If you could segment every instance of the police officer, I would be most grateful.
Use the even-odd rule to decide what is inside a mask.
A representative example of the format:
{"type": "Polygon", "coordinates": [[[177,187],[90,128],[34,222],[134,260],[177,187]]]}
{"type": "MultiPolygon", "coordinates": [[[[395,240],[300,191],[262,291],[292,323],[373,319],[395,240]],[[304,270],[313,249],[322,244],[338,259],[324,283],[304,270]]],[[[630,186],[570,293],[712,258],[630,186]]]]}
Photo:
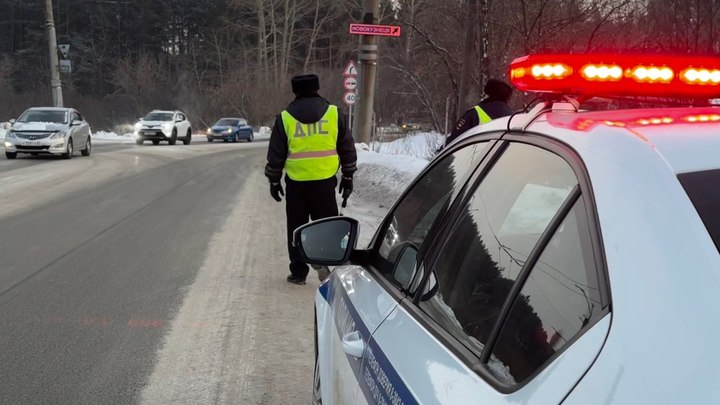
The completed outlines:
{"type": "MultiPolygon", "coordinates": [[[[356,170],[357,156],[353,139],[343,116],[337,106],[331,104],[318,94],[319,80],[317,74],[294,76],[291,81],[293,93],[297,96],[276,119],[271,135],[265,172],[270,182],[270,194],[279,203],[285,194],[280,180],[285,169],[287,232],[287,239],[290,262],[290,274],[286,281],[300,285],[304,284],[309,271],[308,266],[300,260],[299,252],[292,246],[293,233],[295,229],[309,222],[309,217],[313,220],[339,215],[334,192],[337,185],[337,173],[340,168],[342,173],[339,189],[343,199],[348,199],[353,189],[353,175],[356,170]]],[[[318,276],[322,281],[329,273],[326,267],[318,267],[318,276]]]]}
{"type": "Polygon", "coordinates": [[[466,111],[456,125],[451,134],[446,141],[446,145],[450,143],[469,129],[481,124],[487,123],[494,119],[511,115],[512,111],[507,103],[512,95],[512,88],[507,84],[499,80],[493,79],[489,79],[484,88],[484,92],[486,96],[483,100],[471,109],[466,111]]]}

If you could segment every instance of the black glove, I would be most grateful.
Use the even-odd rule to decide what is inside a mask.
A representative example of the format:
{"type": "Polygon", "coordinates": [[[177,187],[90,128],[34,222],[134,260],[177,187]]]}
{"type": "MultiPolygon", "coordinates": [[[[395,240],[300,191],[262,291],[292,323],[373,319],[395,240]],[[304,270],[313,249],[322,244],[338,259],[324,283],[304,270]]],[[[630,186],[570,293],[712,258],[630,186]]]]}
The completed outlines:
{"type": "Polygon", "coordinates": [[[339,190],[339,194],[342,194],[342,197],[345,201],[350,196],[353,190],[353,179],[354,178],[350,177],[343,176],[340,183],[339,190]]]}
{"type": "Polygon", "coordinates": [[[282,201],[281,195],[282,196],[284,196],[284,192],[282,186],[279,181],[275,183],[271,181],[270,186],[270,193],[273,199],[274,199],[278,202],[282,201]]]}

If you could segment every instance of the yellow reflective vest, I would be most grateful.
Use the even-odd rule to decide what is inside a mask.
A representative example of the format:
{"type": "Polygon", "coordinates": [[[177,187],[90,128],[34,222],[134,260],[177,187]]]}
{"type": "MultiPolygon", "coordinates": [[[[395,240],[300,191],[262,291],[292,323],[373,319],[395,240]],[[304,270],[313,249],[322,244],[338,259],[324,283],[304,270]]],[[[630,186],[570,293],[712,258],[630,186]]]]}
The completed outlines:
{"type": "Polygon", "coordinates": [[[288,155],[285,165],[285,169],[289,178],[296,181],[307,181],[322,180],[334,177],[339,169],[339,158],[337,150],[339,115],[337,106],[330,105],[321,119],[314,123],[303,123],[294,118],[290,113],[285,110],[280,114],[288,141],[288,155]]]}
{"type": "Polygon", "coordinates": [[[489,122],[493,119],[480,107],[476,105],[474,108],[478,115],[479,120],[479,124],[484,124],[489,122]]]}

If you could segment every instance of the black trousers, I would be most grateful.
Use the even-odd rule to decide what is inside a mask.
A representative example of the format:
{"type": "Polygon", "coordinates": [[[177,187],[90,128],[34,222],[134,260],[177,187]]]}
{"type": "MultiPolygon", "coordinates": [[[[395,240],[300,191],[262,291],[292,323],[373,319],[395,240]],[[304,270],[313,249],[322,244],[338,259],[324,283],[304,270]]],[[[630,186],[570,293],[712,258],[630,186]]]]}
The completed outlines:
{"type": "Polygon", "coordinates": [[[338,209],[335,197],[337,182],[336,177],[318,181],[294,181],[286,176],[286,207],[288,248],[290,261],[290,271],[293,276],[303,279],[307,277],[309,270],[308,266],[300,260],[300,254],[292,245],[294,230],[308,223],[310,219],[315,220],[338,215],[338,209]]]}

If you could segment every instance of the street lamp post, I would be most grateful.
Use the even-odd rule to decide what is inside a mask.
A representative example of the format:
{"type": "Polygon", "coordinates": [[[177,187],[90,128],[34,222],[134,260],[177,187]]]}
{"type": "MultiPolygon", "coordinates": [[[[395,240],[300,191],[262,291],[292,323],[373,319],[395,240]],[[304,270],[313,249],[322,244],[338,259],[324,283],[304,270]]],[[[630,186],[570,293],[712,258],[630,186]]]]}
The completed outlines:
{"type": "Polygon", "coordinates": [[[52,0],[46,0],[46,22],[48,37],[49,54],[51,89],[54,106],[59,107],[63,107],[63,100],[62,89],[59,70],[59,64],[57,52],[57,42],[54,21],[52,4],[52,0]]]}
{"type": "MultiPolygon", "coordinates": [[[[355,119],[353,123],[353,136],[361,142],[369,143],[372,131],[373,103],[375,92],[378,55],[378,37],[370,35],[362,35],[360,39],[360,44],[358,60],[358,67],[359,73],[357,103],[355,115],[355,119]]],[[[378,24],[379,4],[378,0],[363,0],[363,14],[362,23],[367,24],[378,24]]]]}

